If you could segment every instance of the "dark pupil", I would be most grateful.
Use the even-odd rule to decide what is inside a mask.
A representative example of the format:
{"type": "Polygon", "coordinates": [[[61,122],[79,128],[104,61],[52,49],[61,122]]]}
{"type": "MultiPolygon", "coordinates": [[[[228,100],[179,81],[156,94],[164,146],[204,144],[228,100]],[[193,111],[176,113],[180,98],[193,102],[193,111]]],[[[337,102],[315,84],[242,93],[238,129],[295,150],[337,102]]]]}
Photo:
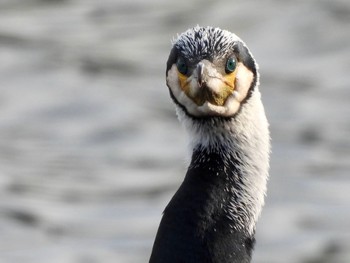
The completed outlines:
{"type": "Polygon", "coordinates": [[[229,58],[227,62],[226,68],[226,72],[228,73],[232,73],[236,68],[236,60],[233,58],[229,58]]]}
{"type": "Polygon", "coordinates": [[[178,59],[176,64],[179,72],[183,74],[186,74],[187,72],[187,66],[183,58],[180,58],[178,59]]]}

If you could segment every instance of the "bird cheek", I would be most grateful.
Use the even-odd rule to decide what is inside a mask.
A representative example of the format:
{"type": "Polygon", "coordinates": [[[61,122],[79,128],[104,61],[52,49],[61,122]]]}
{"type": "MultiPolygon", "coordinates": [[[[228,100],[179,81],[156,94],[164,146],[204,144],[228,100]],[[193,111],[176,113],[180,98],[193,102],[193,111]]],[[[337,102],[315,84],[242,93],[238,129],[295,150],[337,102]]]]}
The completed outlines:
{"type": "Polygon", "coordinates": [[[179,83],[181,89],[192,101],[198,105],[204,104],[200,101],[198,97],[198,92],[199,94],[200,89],[198,86],[197,82],[192,76],[188,77],[180,73],[178,73],[178,77],[179,83]]]}
{"type": "Polygon", "coordinates": [[[196,98],[199,92],[200,92],[200,88],[198,86],[196,79],[192,76],[188,77],[180,73],[178,73],[179,84],[182,91],[191,99],[197,104],[198,104],[196,98]]]}
{"type": "Polygon", "coordinates": [[[224,84],[233,91],[234,91],[235,87],[236,75],[236,71],[232,73],[226,75],[223,79],[224,84]]]}
{"type": "Polygon", "coordinates": [[[235,99],[240,102],[242,102],[245,98],[246,97],[251,86],[254,81],[254,75],[246,66],[241,63],[239,63],[237,69],[236,77],[235,82],[235,99]]]}
{"type": "Polygon", "coordinates": [[[187,94],[189,90],[189,85],[187,76],[184,75],[178,72],[178,77],[180,86],[183,92],[185,92],[187,94]]]}

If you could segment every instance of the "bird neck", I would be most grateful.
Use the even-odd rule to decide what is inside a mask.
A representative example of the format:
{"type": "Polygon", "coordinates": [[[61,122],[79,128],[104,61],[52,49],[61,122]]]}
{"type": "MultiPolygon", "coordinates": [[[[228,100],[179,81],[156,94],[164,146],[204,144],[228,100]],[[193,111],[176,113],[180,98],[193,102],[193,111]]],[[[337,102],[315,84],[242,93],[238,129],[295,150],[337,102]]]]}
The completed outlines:
{"type": "Polygon", "coordinates": [[[202,220],[207,228],[213,230],[219,228],[228,234],[242,232],[244,235],[252,237],[255,231],[255,225],[264,202],[264,194],[266,186],[266,180],[260,176],[247,171],[246,167],[252,167],[244,153],[237,151],[227,151],[227,148],[222,148],[216,147],[210,150],[203,148],[198,148],[194,149],[190,165],[181,189],[184,196],[186,191],[191,192],[191,195],[197,194],[190,202],[193,202],[194,208],[198,207],[201,215],[198,221],[202,220]]]}
{"type": "Polygon", "coordinates": [[[179,118],[189,131],[192,143],[192,158],[184,181],[166,208],[157,233],[150,260],[151,263],[157,263],[166,262],[170,263],[187,262],[195,263],[204,262],[217,263],[221,262],[240,263],[246,263],[250,262],[254,239],[255,225],[263,205],[269,166],[268,161],[270,148],[268,126],[258,91],[254,91],[250,99],[242,107],[238,115],[231,119],[211,118],[203,120],[190,117],[179,107],[177,111],[179,118]]]}
{"type": "Polygon", "coordinates": [[[201,262],[216,263],[223,262],[238,263],[248,263],[251,259],[251,255],[255,241],[253,221],[255,210],[252,206],[254,197],[244,190],[244,179],[240,169],[240,154],[224,154],[223,150],[208,151],[202,147],[194,150],[191,163],[189,167],[184,181],[166,208],[158,231],[151,258],[151,263],[166,262],[172,263],[185,262],[197,263],[201,262]]]}
{"type": "Polygon", "coordinates": [[[217,191],[216,195],[224,196],[230,200],[216,204],[222,207],[226,203],[225,212],[227,217],[231,219],[232,223],[236,229],[245,231],[250,234],[254,233],[256,223],[264,203],[264,197],[266,190],[266,183],[268,178],[270,143],[268,125],[258,89],[256,89],[249,100],[242,107],[240,111],[235,117],[230,119],[216,118],[212,118],[203,120],[199,119],[191,119],[187,116],[179,116],[182,121],[189,132],[192,144],[192,158],[185,181],[191,177],[199,179],[201,176],[207,177],[213,185],[220,184],[220,188],[207,188],[217,191]]]}

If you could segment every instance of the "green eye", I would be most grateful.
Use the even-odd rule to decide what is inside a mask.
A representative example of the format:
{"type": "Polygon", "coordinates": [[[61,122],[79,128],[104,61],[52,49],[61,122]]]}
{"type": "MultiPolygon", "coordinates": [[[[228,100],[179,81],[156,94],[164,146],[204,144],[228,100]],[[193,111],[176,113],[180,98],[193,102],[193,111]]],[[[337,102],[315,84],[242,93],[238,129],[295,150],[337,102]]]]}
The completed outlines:
{"type": "Polygon", "coordinates": [[[230,57],[227,61],[226,66],[226,73],[231,73],[235,71],[237,63],[236,64],[236,59],[234,57],[230,57]]]}
{"type": "Polygon", "coordinates": [[[187,65],[185,61],[182,57],[179,57],[176,63],[177,68],[180,73],[185,75],[187,73],[188,69],[187,65]]]}

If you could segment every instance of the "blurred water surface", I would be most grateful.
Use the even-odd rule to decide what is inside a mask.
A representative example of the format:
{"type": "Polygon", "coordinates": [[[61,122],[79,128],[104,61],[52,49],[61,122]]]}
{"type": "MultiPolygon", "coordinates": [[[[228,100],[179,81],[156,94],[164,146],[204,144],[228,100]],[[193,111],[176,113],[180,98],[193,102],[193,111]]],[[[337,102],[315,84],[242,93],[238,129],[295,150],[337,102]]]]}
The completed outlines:
{"type": "Polygon", "coordinates": [[[260,66],[263,99],[271,126],[273,148],[268,195],[258,226],[254,262],[306,262],[350,262],[350,106],[350,29],[350,4],[347,0],[313,1],[192,1],[42,0],[0,0],[0,261],[14,263],[67,262],[147,262],[163,209],[183,179],[188,157],[186,135],[177,120],[165,83],[165,66],[173,36],[197,24],[217,26],[233,31],[243,38],[254,54],[260,66]]]}

